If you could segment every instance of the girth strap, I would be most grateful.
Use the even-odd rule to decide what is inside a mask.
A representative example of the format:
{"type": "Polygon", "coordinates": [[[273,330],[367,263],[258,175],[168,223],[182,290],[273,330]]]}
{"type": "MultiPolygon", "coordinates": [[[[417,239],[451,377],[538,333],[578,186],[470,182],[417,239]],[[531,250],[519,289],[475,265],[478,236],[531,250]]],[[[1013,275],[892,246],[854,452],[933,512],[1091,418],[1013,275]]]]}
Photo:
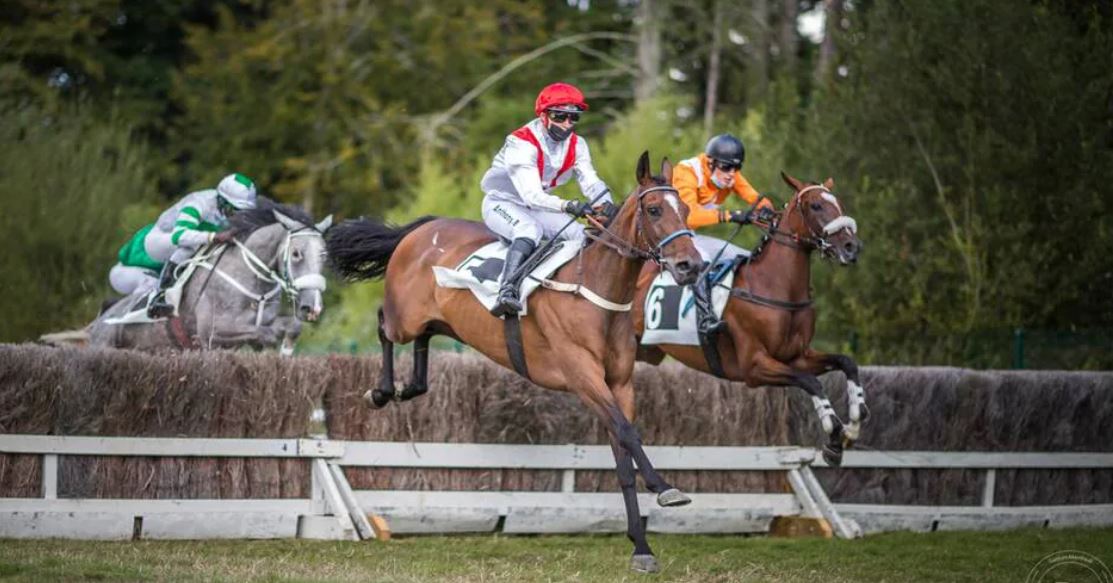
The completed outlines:
{"type": "Polygon", "coordinates": [[[524,351],[524,345],[522,340],[520,320],[516,314],[514,315],[508,315],[504,317],[504,333],[506,340],[509,358],[513,367],[516,372],[527,380],[531,380],[529,374],[524,351]]]}
{"type": "Polygon", "coordinates": [[[727,377],[722,365],[717,343],[718,333],[709,335],[701,332],[697,332],[700,345],[711,373],[718,378],[726,379],[727,377]]]}

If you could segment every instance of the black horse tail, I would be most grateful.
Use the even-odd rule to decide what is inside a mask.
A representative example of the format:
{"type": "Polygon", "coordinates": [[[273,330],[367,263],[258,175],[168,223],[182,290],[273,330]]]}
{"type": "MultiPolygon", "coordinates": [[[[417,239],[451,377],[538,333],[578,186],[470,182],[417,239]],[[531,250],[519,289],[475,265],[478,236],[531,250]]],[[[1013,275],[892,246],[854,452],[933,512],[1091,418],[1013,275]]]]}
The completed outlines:
{"type": "Polygon", "coordinates": [[[349,280],[359,280],[379,278],[384,275],[391,256],[403,238],[411,232],[426,223],[439,217],[425,216],[403,226],[396,226],[376,219],[364,218],[346,220],[328,230],[326,234],[326,245],[330,263],[337,272],[349,280]]]}

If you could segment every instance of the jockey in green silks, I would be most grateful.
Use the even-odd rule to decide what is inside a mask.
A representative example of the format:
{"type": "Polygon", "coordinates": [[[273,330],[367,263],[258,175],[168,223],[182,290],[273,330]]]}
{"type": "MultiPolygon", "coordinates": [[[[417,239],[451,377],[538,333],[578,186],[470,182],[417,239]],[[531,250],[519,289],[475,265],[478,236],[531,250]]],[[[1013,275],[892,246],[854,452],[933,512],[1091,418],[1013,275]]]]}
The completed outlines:
{"type": "Polygon", "coordinates": [[[177,265],[191,257],[198,248],[213,242],[223,243],[229,241],[228,220],[237,210],[255,208],[257,191],[253,181],[239,173],[229,175],[222,179],[216,189],[207,189],[188,194],[160,215],[157,221],[140,229],[118,250],[118,262],[110,272],[109,277],[112,287],[121,294],[129,295],[138,291],[146,293],[157,287],[159,292],[148,308],[148,315],[153,318],[171,315],[174,308],[165,302],[164,293],[174,282],[177,265]]]}

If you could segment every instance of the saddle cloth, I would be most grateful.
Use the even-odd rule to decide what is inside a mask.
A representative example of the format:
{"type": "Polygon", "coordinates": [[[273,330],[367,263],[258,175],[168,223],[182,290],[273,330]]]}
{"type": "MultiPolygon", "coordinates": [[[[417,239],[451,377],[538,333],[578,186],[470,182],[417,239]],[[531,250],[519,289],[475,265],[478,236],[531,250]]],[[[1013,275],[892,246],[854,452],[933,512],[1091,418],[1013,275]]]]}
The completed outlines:
{"type": "MultiPolygon", "coordinates": [[[[690,286],[679,286],[667,271],[662,271],[652,282],[646,297],[644,309],[644,329],[641,339],[642,345],[666,344],[699,346],[696,309],[690,286]]],[[[731,287],[733,283],[735,262],[731,260],[721,260],[707,273],[714,284],[712,288],[712,306],[716,316],[721,318],[727,304],[731,287]]],[[[705,261],[712,259],[701,249],[705,261]]]]}
{"type": "MultiPolygon", "coordinates": [[[[500,240],[486,245],[471,254],[453,269],[440,266],[432,267],[438,287],[465,289],[469,289],[480,303],[489,310],[495,305],[508,246],[505,242],[500,240]]],[[[582,241],[565,240],[556,243],[548,254],[523,280],[520,291],[523,309],[520,315],[526,315],[528,311],[527,299],[531,293],[541,285],[541,280],[548,278],[558,269],[576,256],[582,246],[582,241]]]]}

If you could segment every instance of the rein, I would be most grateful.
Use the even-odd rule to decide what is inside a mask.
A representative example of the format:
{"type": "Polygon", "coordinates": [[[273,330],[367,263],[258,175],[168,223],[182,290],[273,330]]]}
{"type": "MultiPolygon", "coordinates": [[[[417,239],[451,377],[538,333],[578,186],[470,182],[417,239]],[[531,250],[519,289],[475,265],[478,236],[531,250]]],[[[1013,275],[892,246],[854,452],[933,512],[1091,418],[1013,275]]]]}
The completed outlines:
{"type": "MultiPolygon", "coordinates": [[[[666,245],[684,236],[694,237],[694,231],[686,228],[679,229],[662,238],[653,248],[642,248],[630,243],[590,215],[585,217],[588,222],[599,231],[599,235],[587,231],[586,236],[592,240],[614,251],[626,259],[652,260],[657,263],[661,264],[661,252],[666,245]],[[603,238],[604,233],[610,240],[603,238]]],[[[597,306],[610,311],[627,312],[632,309],[632,302],[618,303],[606,299],[583,285],[583,246],[577,254],[577,267],[578,283],[568,283],[544,279],[540,282],[543,287],[551,290],[578,294],[597,306]]],[[[659,191],[678,192],[670,186],[655,186],[639,192],[636,196],[637,210],[637,231],[639,235],[647,231],[641,204],[645,195],[651,192],[659,191]]]]}
{"type": "MultiPolygon", "coordinates": [[[[809,235],[802,236],[795,233],[788,233],[778,229],[784,217],[800,207],[802,195],[812,190],[821,190],[822,194],[834,196],[827,188],[821,185],[810,185],[795,192],[791,205],[787,205],[782,216],[771,221],[767,227],[756,220],[753,224],[765,233],[765,241],[782,245],[806,253],[812,250],[818,250],[829,258],[832,245],[827,241],[827,237],[843,229],[850,229],[853,233],[857,232],[856,221],[851,217],[842,214],[831,221],[822,226],[819,233],[804,221],[805,228],[809,230],[809,235]]],[[[731,297],[759,305],[789,311],[798,311],[809,307],[815,302],[810,298],[803,301],[793,302],[760,296],[741,288],[733,288],[729,291],[731,297]]],[[[743,268],[743,281],[749,281],[745,277],[745,268],[749,265],[748,261],[743,268]]]]}
{"type": "MultiPolygon", "coordinates": [[[[598,230],[600,234],[588,233],[589,238],[615,251],[621,256],[628,259],[652,260],[660,265],[661,259],[661,252],[663,248],[673,241],[685,236],[694,237],[694,232],[690,229],[685,228],[679,229],[662,238],[652,249],[639,247],[635,244],[630,243],[609,229],[595,218],[588,216],[587,221],[598,230]],[[611,240],[603,239],[602,234],[607,235],[611,240]]],[[[670,186],[654,186],[638,193],[636,216],[638,223],[638,233],[644,233],[646,229],[645,220],[641,205],[645,195],[657,191],[663,191],[677,193],[676,189],[670,186]]]]}

